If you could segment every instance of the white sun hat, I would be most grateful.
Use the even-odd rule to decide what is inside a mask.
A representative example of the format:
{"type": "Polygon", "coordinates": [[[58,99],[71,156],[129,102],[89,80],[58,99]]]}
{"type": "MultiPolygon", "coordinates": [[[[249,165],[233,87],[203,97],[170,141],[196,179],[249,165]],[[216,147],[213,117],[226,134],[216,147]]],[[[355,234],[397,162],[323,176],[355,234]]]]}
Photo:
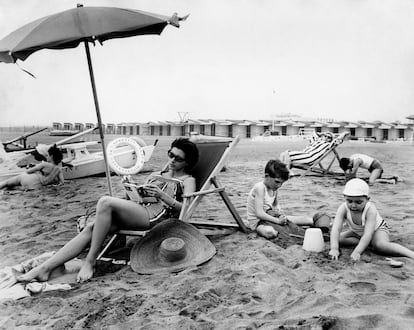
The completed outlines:
{"type": "Polygon", "coordinates": [[[48,155],[48,151],[50,147],[48,145],[44,144],[40,144],[38,145],[37,145],[35,149],[36,149],[38,153],[46,158],[47,158],[49,154],[48,155]]]}
{"type": "Polygon", "coordinates": [[[343,194],[346,196],[356,197],[359,196],[368,196],[369,194],[369,187],[367,183],[363,180],[358,178],[354,178],[347,182],[343,191],[343,194]]]}

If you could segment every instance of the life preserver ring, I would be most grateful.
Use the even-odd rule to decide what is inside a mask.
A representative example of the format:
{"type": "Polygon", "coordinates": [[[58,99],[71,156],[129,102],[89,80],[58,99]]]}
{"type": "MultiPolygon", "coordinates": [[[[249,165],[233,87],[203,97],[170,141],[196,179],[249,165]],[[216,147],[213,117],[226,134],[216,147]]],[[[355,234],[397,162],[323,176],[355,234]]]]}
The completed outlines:
{"type": "Polygon", "coordinates": [[[138,173],[142,168],[144,164],[145,156],[143,151],[141,147],[137,141],[131,138],[124,137],[120,137],[110,142],[107,147],[106,152],[107,150],[108,161],[110,168],[119,175],[130,175],[138,173]],[[118,164],[115,158],[116,154],[116,149],[122,145],[126,145],[132,148],[136,156],[135,163],[133,166],[126,168],[118,164]]]}

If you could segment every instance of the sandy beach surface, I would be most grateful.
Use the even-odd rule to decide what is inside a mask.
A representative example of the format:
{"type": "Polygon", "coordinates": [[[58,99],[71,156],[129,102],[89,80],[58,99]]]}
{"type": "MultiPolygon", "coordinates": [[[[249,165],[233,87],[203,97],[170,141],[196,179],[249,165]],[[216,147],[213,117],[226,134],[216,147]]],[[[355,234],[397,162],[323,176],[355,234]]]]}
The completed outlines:
{"type": "MultiPolygon", "coordinates": [[[[95,278],[84,284],[74,283],[75,273],[55,281],[71,283],[72,290],[46,292],[16,300],[0,300],[0,328],[7,329],[270,329],[412,329],[414,322],[414,261],[407,258],[393,258],[405,262],[402,268],[392,268],[383,257],[366,250],[360,263],[352,264],[349,257],[352,249],[343,249],[341,258],[335,263],[328,258],[329,242],[322,253],[304,252],[299,238],[266,240],[253,233],[235,233],[210,237],[218,252],[208,263],[176,274],[156,275],[137,275],[130,266],[100,264],[95,278]]],[[[14,265],[46,252],[55,251],[76,234],[76,220],[103,195],[107,193],[106,177],[95,177],[71,181],[60,187],[46,187],[41,190],[24,192],[11,190],[0,193],[0,268],[14,265]]],[[[378,184],[371,188],[372,199],[391,228],[391,239],[414,250],[414,175],[414,146],[409,144],[356,142],[346,141],[337,149],[342,157],[358,152],[375,156],[384,164],[386,176],[398,175],[405,180],[396,184],[378,184]]],[[[297,150],[306,145],[304,141],[257,142],[241,140],[220,179],[241,215],[245,218],[247,194],[252,185],[262,179],[265,164],[268,159],[275,158],[285,149],[297,150]]],[[[342,200],[343,181],[332,178],[311,176],[291,178],[280,190],[279,197],[282,207],[287,214],[312,216],[316,211],[323,211],[333,216],[342,200]]],[[[193,218],[199,220],[230,222],[232,217],[218,197],[208,197],[203,200],[193,218]]],[[[165,164],[167,147],[173,138],[162,138],[146,170],[158,169],[165,164]]],[[[114,196],[124,196],[119,177],[113,176],[114,196]]],[[[143,181],[148,172],[136,176],[137,181],[143,181]]]]}

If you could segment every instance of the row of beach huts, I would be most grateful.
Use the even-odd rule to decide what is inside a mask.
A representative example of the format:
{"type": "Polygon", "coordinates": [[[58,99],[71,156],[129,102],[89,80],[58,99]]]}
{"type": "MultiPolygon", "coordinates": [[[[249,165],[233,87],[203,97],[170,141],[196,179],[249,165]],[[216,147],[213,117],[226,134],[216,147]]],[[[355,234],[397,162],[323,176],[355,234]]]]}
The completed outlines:
{"type": "MultiPolygon", "coordinates": [[[[191,119],[184,121],[161,121],[142,123],[123,123],[113,124],[109,123],[103,126],[105,134],[133,135],[154,136],[187,136],[191,133],[196,133],[209,136],[232,137],[239,136],[242,138],[255,138],[265,136],[275,136],[283,137],[307,135],[311,132],[324,132],[341,133],[349,130],[351,139],[360,139],[383,141],[408,141],[413,139],[414,125],[414,117],[407,117],[407,122],[395,122],[387,123],[380,121],[369,122],[363,121],[352,122],[344,121],[322,120],[309,120],[298,118],[283,119],[277,120],[235,120],[191,119]]],[[[62,123],[54,122],[51,134],[58,135],[69,135],[86,129],[95,127],[96,123],[62,123]]]]}

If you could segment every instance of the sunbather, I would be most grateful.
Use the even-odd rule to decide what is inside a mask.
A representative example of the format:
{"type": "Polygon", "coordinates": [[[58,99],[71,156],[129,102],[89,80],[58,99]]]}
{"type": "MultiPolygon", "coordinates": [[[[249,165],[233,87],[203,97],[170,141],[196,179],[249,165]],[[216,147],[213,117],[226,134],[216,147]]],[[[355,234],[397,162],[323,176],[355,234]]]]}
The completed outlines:
{"type": "MultiPolygon", "coordinates": [[[[17,281],[30,281],[35,279],[46,281],[53,270],[77,256],[90,244],[89,252],[77,276],[78,283],[89,280],[93,275],[97,257],[100,251],[106,235],[119,229],[147,230],[150,226],[150,220],[154,216],[147,204],[139,204],[135,202],[115,197],[104,196],[99,199],[96,210],[96,220],[88,225],[75,237],[44,263],[25,274],[17,277],[17,281]]],[[[190,172],[198,160],[198,150],[195,144],[184,138],[174,140],[168,153],[170,160],[168,169],[160,174],[166,178],[174,178],[181,181],[180,186],[175,189],[176,195],[171,195],[154,184],[145,186],[146,196],[155,197],[157,203],[161,203],[173,213],[179,212],[182,205],[182,194],[195,192],[196,183],[190,172]]]]}
{"type": "Polygon", "coordinates": [[[0,189],[18,186],[21,186],[25,189],[32,189],[51,184],[60,183],[64,183],[63,173],[61,168],[62,154],[61,150],[55,145],[49,148],[43,145],[39,145],[37,151],[47,160],[40,163],[35,166],[30,168],[23,173],[9,179],[1,183],[0,184],[0,189]]]}
{"type": "Polygon", "coordinates": [[[280,154],[279,159],[290,169],[294,165],[311,165],[320,158],[325,155],[326,151],[331,148],[335,145],[340,143],[349,132],[345,132],[335,137],[333,133],[328,132],[318,134],[316,133],[310,138],[310,143],[307,147],[300,151],[294,151],[286,150],[280,154]]]}

